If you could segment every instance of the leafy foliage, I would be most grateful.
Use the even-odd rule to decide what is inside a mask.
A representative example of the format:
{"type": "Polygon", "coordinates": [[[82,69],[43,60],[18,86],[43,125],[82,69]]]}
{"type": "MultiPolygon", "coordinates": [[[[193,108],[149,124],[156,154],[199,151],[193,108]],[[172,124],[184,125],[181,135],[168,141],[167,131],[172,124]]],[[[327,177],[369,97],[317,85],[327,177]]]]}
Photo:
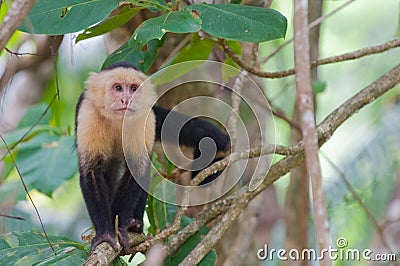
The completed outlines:
{"type": "Polygon", "coordinates": [[[207,60],[211,52],[214,45],[214,43],[212,40],[205,38],[200,38],[199,34],[194,34],[190,41],[190,43],[183,48],[170,63],[171,64],[175,64],[187,61],[196,60],[207,60]]]}
{"type": "Polygon", "coordinates": [[[136,15],[142,8],[138,7],[136,8],[132,8],[129,6],[125,6],[117,15],[106,18],[105,20],[94,26],[85,29],[83,33],[79,34],[76,40],[76,42],[77,42],[90,38],[104,34],[123,25],[125,23],[129,21],[129,19],[136,15]]]}
{"type": "Polygon", "coordinates": [[[31,231],[27,232],[15,232],[4,235],[0,237],[0,260],[3,265],[82,265],[84,262],[88,255],[88,250],[86,250],[86,245],[71,240],[63,237],[55,236],[49,236],[49,239],[57,255],[54,254],[47,240],[43,234],[37,231],[31,231]]]}
{"type": "Polygon", "coordinates": [[[272,9],[267,9],[249,6],[225,4],[217,4],[213,5],[207,4],[201,4],[199,5],[192,5],[188,7],[191,10],[196,10],[200,11],[200,17],[202,20],[202,30],[215,37],[247,42],[262,42],[279,38],[283,38],[285,36],[287,24],[286,18],[276,11],[272,9]]]}
{"type": "MultiPolygon", "coordinates": [[[[42,115],[47,107],[43,104],[32,107],[21,121],[17,130],[3,136],[9,148],[11,147],[23,138],[23,141],[19,143],[15,158],[19,170],[26,184],[29,189],[35,189],[49,196],[67,180],[73,177],[78,172],[76,156],[73,151],[74,143],[74,138],[70,136],[64,136],[58,128],[47,125],[50,121],[50,113],[46,113],[39,121],[37,126],[31,128],[34,124],[42,115]]],[[[8,158],[6,168],[5,177],[6,179],[15,164],[8,158]]],[[[0,146],[5,147],[2,143],[0,146]]]]}
{"type": "Polygon", "coordinates": [[[175,11],[173,12],[169,12],[155,18],[150,19],[141,24],[135,31],[132,36],[129,42],[129,46],[133,48],[138,47],[136,48],[140,49],[148,42],[153,39],[161,39],[167,32],[182,33],[198,32],[201,28],[201,21],[194,12],[188,11],[175,11]]]}
{"type": "Polygon", "coordinates": [[[67,180],[73,177],[78,172],[76,157],[73,153],[74,138],[69,136],[52,135],[47,133],[40,134],[24,145],[20,145],[17,161],[21,175],[23,176],[26,183],[30,188],[35,188],[39,191],[49,196],[61,185],[67,180]]]}
{"type": "Polygon", "coordinates": [[[156,59],[158,49],[163,45],[164,39],[160,40],[152,40],[148,43],[145,51],[138,49],[133,49],[129,47],[128,42],[123,45],[115,51],[108,57],[104,63],[102,69],[116,62],[123,61],[131,62],[139,69],[146,73],[156,59]]]}
{"type": "Polygon", "coordinates": [[[163,44],[163,37],[169,32],[182,34],[203,31],[211,35],[209,39],[198,43],[207,46],[194,48],[191,42],[192,49],[198,52],[200,48],[206,48],[205,52],[209,51],[210,44],[214,42],[216,38],[224,38],[230,40],[253,42],[262,42],[284,37],[286,32],[287,24],[286,18],[275,10],[234,4],[223,4],[213,5],[205,4],[189,6],[185,9],[178,10],[170,7],[176,2],[168,3],[162,0],[152,1],[133,1],[134,8],[129,4],[120,9],[118,14],[106,18],[111,11],[117,7],[119,1],[102,0],[98,1],[86,0],[63,0],[59,1],[45,0],[38,0],[20,29],[27,32],[57,35],[76,32],[84,30],[77,38],[77,42],[106,33],[122,25],[144,8],[163,12],[163,14],[144,21],[134,32],[130,40],[107,58],[103,66],[106,66],[117,61],[127,61],[132,63],[143,71],[147,72],[157,56],[157,51],[163,44]]]}
{"type": "Polygon", "coordinates": [[[20,29],[30,33],[41,34],[58,35],[76,32],[84,29],[104,19],[112,10],[116,8],[119,1],[117,0],[100,0],[96,1],[90,0],[59,0],[55,1],[51,0],[41,0],[36,2],[29,14],[28,19],[26,19],[20,29]]]}

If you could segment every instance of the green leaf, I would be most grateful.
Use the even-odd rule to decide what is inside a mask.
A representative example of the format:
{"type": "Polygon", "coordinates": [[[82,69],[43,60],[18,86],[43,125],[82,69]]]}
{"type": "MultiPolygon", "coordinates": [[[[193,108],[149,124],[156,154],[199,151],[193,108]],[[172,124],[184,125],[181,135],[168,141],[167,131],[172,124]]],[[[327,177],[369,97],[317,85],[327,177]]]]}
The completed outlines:
{"type": "Polygon", "coordinates": [[[38,0],[30,12],[27,19],[23,23],[20,28],[20,30],[31,33],[40,34],[58,35],[77,32],[90,26],[102,20],[114,9],[118,6],[119,0],[38,0]]]}
{"type": "Polygon", "coordinates": [[[105,20],[94,26],[89,28],[85,29],[83,33],[79,34],[76,39],[76,43],[82,40],[90,38],[104,34],[123,25],[124,24],[129,21],[129,19],[136,15],[142,8],[141,7],[131,8],[130,5],[126,5],[117,15],[110,17],[106,18],[105,20]]]}
{"type": "Polygon", "coordinates": [[[188,9],[200,11],[200,17],[202,21],[202,30],[216,37],[225,39],[257,43],[284,37],[286,33],[287,21],[285,17],[276,10],[250,6],[231,4],[200,4],[188,6],[188,9]]]}
{"type": "Polygon", "coordinates": [[[325,91],[327,85],[325,84],[327,83],[317,80],[313,80],[312,83],[312,89],[315,94],[317,93],[321,93],[325,91]]]}
{"type": "Polygon", "coordinates": [[[137,47],[140,49],[147,43],[151,40],[156,39],[160,40],[168,32],[181,33],[198,32],[201,28],[201,21],[195,13],[191,11],[185,10],[187,11],[177,11],[169,12],[155,18],[148,19],[139,26],[135,31],[129,41],[129,46],[134,48],[137,47]]]}
{"type": "Polygon", "coordinates": [[[165,167],[166,173],[169,177],[172,173],[176,168],[176,166],[170,161],[166,155],[164,155],[163,160],[165,167]]]}
{"type": "MultiPolygon", "coordinates": [[[[22,145],[22,143],[26,142],[33,138],[37,135],[44,132],[51,132],[57,134],[61,134],[60,130],[58,128],[46,125],[37,125],[31,129],[29,125],[29,127],[20,128],[6,134],[3,137],[6,143],[9,148],[11,147],[15,144],[24,136],[25,136],[24,140],[18,145],[22,145]]],[[[1,140],[0,144],[0,148],[5,148],[5,146],[3,142],[1,140]]]]}
{"type": "Polygon", "coordinates": [[[88,253],[84,250],[86,245],[71,240],[67,238],[56,236],[49,236],[49,239],[52,244],[57,256],[54,255],[45,237],[41,232],[35,231],[29,231],[27,232],[14,232],[0,236],[0,260],[2,265],[82,265],[88,257],[88,253]]]}
{"type": "Polygon", "coordinates": [[[152,80],[153,84],[157,86],[163,84],[170,82],[197,68],[200,65],[204,64],[206,62],[203,60],[194,60],[192,61],[186,61],[182,63],[178,63],[171,65],[168,67],[162,69],[157,72],[152,76],[152,80]],[[189,62],[191,63],[186,63],[189,62]]]}
{"type": "Polygon", "coordinates": [[[197,34],[193,34],[193,36],[190,41],[190,43],[183,48],[172,61],[171,64],[176,64],[182,62],[194,60],[206,60],[208,59],[213,47],[215,43],[215,42],[207,38],[202,38],[197,34]]]}
{"type": "MultiPolygon", "coordinates": [[[[152,196],[152,193],[149,193],[146,209],[147,216],[149,220],[150,226],[148,229],[148,232],[154,235],[157,233],[157,228],[156,219],[157,215],[154,208],[156,199],[152,196]]],[[[160,181],[159,177],[157,180],[158,173],[156,172],[161,172],[163,171],[163,167],[159,161],[158,160],[158,156],[154,151],[152,154],[152,167],[153,165],[151,172],[151,187],[155,187],[160,181]],[[155,170],[153,168],[154,166],[155,170]]]]}
{"type": "Polygon", "coordinates": [[[37,125],[45,125],[49,124],[50,121],[52,116],[50,111],[45,112],[48,107],[48,105],[44,103],[40,103],[30,107],[23,118],[20,122],[17,128],[31,127],[32,126],[38,121],[37,125]],[[40,119],[40,121],[37,120],[40,119]]]}
{"type": "Polygon", "coordinates": [[[18,151],[17,163],[22,176],[29,189],[35,189],[49,196],[51,196],[53,192],[67,180],[73,177],[78,172],[76,155],[73,147],[75,140],[73,137],[52,135],[45,133],[41,133],[30,141],[20,145],[18,151]]]}
{"type": "Polygon", "coordinates": [[[229,47],[235,54],[240,56],[242,53],[242,48],[239,42],[237,41],[229,40],[228,39],[227,44],[229,47]]]}
{"type": "Polygon", "coordinates": [[[145,52],[136,48],[132,48],[128,46],[128,42],[123,45],[107,57],[102,67],[102,69],[114,63],[122,61],[130,62],[140,69],[142,72],[146,73],[154,62],[156,58],[158,50],[162,45],[164,41],[164,39],[160,40],[152,40],[147,44],[145,52]]]}
{"type": "MultiPolygon", "coordinates": [[[[158,229],[164,229],[168,227],[174,220],[175,214],[178,210],[178,208],[176,205],[167,203],[165,202],[176,202],[175,190],[171,190],[171,186],[167,186],[171,183],[166,183],[162,182],[154,188],[151,194],[154,195],[163,195],[164,197],[163,199],[159,199],[153,198],[153,214],[155,222],[155,227],[158,229]]],[[[176,186],[172,186],[174,188],[176,186]]]]}
{"type": "Polygon", "coordinates": [[[171,224],[175,216],[175,214],[178,210],[177,206],[175,205],[166,203],[151,196],[151,200],[147,202],[149,206],[146,210],[148,217],[152,217],[151,219],[149,218],[150,225],[149,232],[153,233],[166,228],[171,224]]]}
{"type": "Polygon", "coordinates": [[[198,265],[201,266],[212,266],[216,265],[217,259],[217,254],[215,250],[211,250],[213,251],[208,252],[206,256],[202,259],[198,265]]]}

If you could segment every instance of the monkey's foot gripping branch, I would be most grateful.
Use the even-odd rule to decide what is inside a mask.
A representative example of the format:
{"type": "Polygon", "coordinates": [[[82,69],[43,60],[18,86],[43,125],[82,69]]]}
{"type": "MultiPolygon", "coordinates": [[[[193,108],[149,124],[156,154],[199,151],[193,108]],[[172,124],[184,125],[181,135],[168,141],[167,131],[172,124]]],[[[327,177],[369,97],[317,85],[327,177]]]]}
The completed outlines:
{"type": "MultiPolygon", "coordinates": [[[[119,251],[115,251],[113,247],[107,242],[103,242],[96,246],[94,250],[91,253],[84,265],[86,266],[103,265],[110,265],[113,260],[118,256],[122,250],[122,246],[120,244],[118,250],[119,251]]],[[[147,236],[143,234],[135,233],[129,233],[129,243],[131,247],[136,246],[148,240],[150,236],[147,236]]]]}

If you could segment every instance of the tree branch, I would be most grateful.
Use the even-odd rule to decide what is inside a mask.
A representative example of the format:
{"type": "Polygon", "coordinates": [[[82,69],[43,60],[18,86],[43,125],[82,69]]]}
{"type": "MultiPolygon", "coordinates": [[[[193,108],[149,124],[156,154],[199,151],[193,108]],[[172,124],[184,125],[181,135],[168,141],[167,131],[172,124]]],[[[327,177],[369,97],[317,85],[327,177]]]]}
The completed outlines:
{"type": "MultiPolygon", "coordinates": [[[[395,39],[390,41],[379,45],[368,47],[351,52],[340,55],[317,60],[312,62],[311,65],[313,67],[328,64],[346,61],[357,59],[370,55],[382,53],[394,48],[400,47],[400,38],[395,39]]],[[[274,72],[266,72],[260,71],[252,67],[247,64],[240,58],[235,54],[225,41],[221,40],[220,43],[224,52],[234,60],[240,67],[253,74],[259,77],[266,78],[281,78],[296,74],[294,68],[282,71],[274,72]]]]}
{"type": "MultiPolygon", "coordinates": [[[[307,173],[309,177],[308,182],[311,181],[313,199],[312,203],[315,228],[319,251],[328,250],[331,244],[329,229],[329,223],[326,205],[325,195],[322,183],[322,176],[320,162],[318,152],[319,149],[315,118],[314,105],[314,97],[311,84],[311,67],[310,56],[309,33],[307,28],[308,20],[308,8],[307,1],[300,1],[294,0],[294,53],[296,69],[296,76],[295,76],[297,96],[297,103],[299,111],[303,140],[305,151],[307,173]]],[[[327,266],[332,265],[332,261],[325,255],[321,261],[321,265],[327,266]]]]}
{"type": "Polygon", "coordinates": [[[0,26],[0,52],[2,51],[9,40],[16,30],[21,24],[22,22],[27,16],[29,12],[35,3],[35,0],[14,0],[3,20],[0,26]]]}

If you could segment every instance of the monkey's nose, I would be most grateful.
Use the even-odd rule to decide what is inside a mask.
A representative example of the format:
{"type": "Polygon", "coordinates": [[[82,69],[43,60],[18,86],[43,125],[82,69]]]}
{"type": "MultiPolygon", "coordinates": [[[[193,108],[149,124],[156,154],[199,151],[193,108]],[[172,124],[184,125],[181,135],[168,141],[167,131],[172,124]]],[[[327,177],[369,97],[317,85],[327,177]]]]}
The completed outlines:
{"type": "Polygon", "coordinates": [[[122,104],[127,106],[129,104],[130,98],[126,97],[124,97],[120,99],[121,103],[122,104]]]}

